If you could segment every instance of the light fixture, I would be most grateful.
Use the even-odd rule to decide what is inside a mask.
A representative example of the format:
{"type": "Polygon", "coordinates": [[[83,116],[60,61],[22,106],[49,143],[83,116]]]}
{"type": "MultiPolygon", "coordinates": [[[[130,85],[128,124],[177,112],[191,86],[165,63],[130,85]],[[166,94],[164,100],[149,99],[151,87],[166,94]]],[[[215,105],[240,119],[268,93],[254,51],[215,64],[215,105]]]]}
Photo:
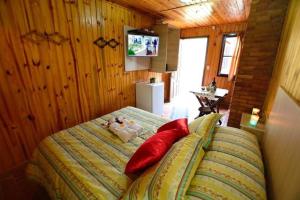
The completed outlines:
{"type": "Polygon", "coordinates": [[[260,111],[261,110],[257,108],[253,108],[252,111],[252,115],[258,115],[258,114],[260,111]]]}
{"type": "Polygon", "coordinates": [[[259,116],[257,115],[251,115],[250,121],[250,125],[256,127],[259,119],[259,116]]]}
{"type": "Polygon", "coordinates": [[[205,3],[205,6],[201,3],[190,6],[186,9],[187,13],[186,12],[185,18],[188,20],[193,20],[202,19],[207,17],[211,15],[213,11],[212,7],[211,2],[207,2],[209,3],[205,3]]]}
{"type": "Polygon", "coordinates": [[[188,4],[194,4],[207,2],[209,0],[180,0],[181,3],[188,4]]]}
{"type": "Polygon", "coordinates": [[[259,115],[258,114],[260,111],[261,110],[257,108],[253,108],[252,110],[252,114],[250,118],[250,123],[249,121],[250,125],[251,125],[255,127],[255,125],[256,127],[259,119],[259,115]]]}
{"type": "Polygon", "coordinates": [[[179,9],[192,7],[199,6],[199,7],[203,5],[205,2],[205,4],[210,3],[211,3],[210,0],[179,0],[180,2],[184,4],[185,5],[182,5],[175,7],[159,11],[160,13],[161,11],[161,13],[170,11],[179,9]]]}

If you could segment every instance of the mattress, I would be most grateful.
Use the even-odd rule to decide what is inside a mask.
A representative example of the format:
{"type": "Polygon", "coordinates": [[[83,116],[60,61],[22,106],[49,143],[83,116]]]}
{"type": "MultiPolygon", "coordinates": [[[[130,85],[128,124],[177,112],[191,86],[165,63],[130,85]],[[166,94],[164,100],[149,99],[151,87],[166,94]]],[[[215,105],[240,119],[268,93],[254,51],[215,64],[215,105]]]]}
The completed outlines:
{"type": "MultiPolygon", "coordinates": [[[[153,135],[160,126],[168,122],[169,120],[139,109],[131,107],[127,107],[90,121],[59,132],[48,137],[41,142],[35,151],[27,169],[27,173],[28,177],[35,180],[45,187],[52,199],[120,199],[127,190],[134,180],[124,174],[124,170],[127,162],[141,144],[148,138],[153,135]],[[107,121],[112,117],[121,115],[133,119],[142,126],[145,127],[143,133],[128,143],[124,143],[116,136],[107,130],[102,128],[101,124],[107,121]]],[[[216,131],[213,141],[200,164],[186,194],[186,199],[266,199],[263,169],[260,152],[255,136],[242,130],[224,127],[218,127],[216,131]]]]}

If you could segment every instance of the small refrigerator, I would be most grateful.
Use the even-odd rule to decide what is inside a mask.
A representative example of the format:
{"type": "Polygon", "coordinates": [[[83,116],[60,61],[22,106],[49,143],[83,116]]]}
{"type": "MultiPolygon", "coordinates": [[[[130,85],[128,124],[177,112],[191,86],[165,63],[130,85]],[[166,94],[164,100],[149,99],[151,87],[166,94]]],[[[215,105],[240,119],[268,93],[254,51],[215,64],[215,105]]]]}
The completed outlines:
{"type": "Polygon", "coordinates": [[[136,107],[150,112],[158,115],[162,115],[163,114],[164,96],[164,84],[163,82],[159,83],[153,83],[139,82],[141,83],[136,83],[136,107]]]}

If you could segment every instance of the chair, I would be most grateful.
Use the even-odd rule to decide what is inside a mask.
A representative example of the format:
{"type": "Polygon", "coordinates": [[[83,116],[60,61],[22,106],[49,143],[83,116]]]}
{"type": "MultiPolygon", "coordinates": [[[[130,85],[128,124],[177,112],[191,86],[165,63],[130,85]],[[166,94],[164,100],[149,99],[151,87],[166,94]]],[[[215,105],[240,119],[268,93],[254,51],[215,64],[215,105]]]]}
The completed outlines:
{"type": "MultiPolygon", "coordinates": [[[[194,94],[199,102],[201,106],[198,110],[199,110],[199,114],[195,119],[204,115],[209,114],[212,112],[215,113],[219,113],[219,105],[222,99],[220,98],[209,99],[206,97],[200,96],[194,93],[194,94]],[[218,110],[215,110],[216,109],[218,110]]],[[[219,122],[220,126],[222,123],[222,122],[220,119],[219,122]]]]}

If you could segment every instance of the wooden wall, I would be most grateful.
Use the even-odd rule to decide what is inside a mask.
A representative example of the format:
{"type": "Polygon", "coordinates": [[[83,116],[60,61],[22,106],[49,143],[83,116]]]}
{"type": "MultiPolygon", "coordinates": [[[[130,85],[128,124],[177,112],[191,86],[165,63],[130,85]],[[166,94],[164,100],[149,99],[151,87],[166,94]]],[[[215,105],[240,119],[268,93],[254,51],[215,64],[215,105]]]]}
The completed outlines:
{"type": "Polygon", "coordinates": [[[251,113],[253,106],[262,109],[268,89],[274,65],[281,34],[286,12],[288,1],[286,0],[257,0],[252,1],[250,13],[242,52],[241,53],[240,62],[238,68],[230,109],[230,113],[228,122],[228,126],[239,127],[242,113],[244,112],[251,113]]]}
{"type": "Polygon", "coordinates": [[[127,25],[139,28],[149,26],[154,23],[154,19],[137,12],[103,0],[12,0],[6,1],[0,0],[0,47],[1,51],[0,58],[0,174],[25,161],[29,158],[40,140],[57,131],[91,119],[128,105],[135,105],[135,82],[154,76],[159,80],[162,74],[151,73],[147,71],[130,72],[124,73],[123,26],[127,25]],[[25,34],[34,29],[42,34],[59,33],[70,40],[60,45],[55,44],[46,40],[37,44],[21,39],[21,35],[25,34]],[[100,49],[92,42],[102,35],[106,40],[114,38],[122,44],[115,49],[107,47],[100,49]]]}
{"type": "Polygon", "coordinates": [[[273,103],[278,87],[280,86],[294,98],[300,105],[300,1],[296,0],[291,0],[286,18],[284,27],[274,69],[273,70],[273,74],[267,98],[265,102],[264,110],[267,117],[272,109],[273,103]]]}
{"type": "Polygon", "coordinates": [[[242,32],[246,30],[247,24],[246,22],[244,23],[230,24],[214,26],[201,27],[185,29],[181,29],[181,38],[198,37],[204,37],[208,36],[209,37],[206,61],[206,65],[204,73],[203,82],[204,85],[208,85],[212,81],[214,77],[216,78],[217,86],[221,88],[225,88],[229,90],[229,95],[225,99],[225,104],[228,106],[230,102],[231,95],[233,90],[233,81],[228,81],[228,78],[226,77],[217,76],[218,72],[219,65],[221,52],[223,35],[227,33],[237,32],[242,32]]]}

